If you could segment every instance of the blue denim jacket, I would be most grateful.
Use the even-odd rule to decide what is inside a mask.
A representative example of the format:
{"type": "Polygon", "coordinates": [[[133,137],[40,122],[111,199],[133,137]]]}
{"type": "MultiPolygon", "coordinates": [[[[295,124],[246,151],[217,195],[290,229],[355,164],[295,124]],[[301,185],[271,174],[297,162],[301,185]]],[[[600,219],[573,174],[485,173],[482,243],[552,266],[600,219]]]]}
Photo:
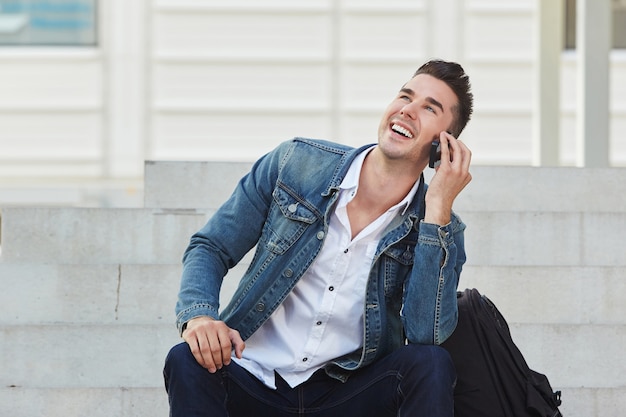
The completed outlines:
{"type": "MultiPolygon", "coordinates": [[[[183,274],[176,312],[179,332],[188,320],[203,315],[224,320],[230,327],[238,330],[244,340],[262,325],[289,293],[320,251],[341,182],[355,156],[368,146],[357,149],[325,141],[297,138],[282,144],[256,162],[249,173],[241,180],[231,196],[192,238],[183,258],[183,274]],[[225,273],[256,245],[255,255],[229,304],[219,313],[219,292],[225,273]]],[[[349,371],[364,366],[406,343],[440,344],[453,332],[457,321],[456,292],[460,273],[466,258],[463,233],[465,226],[454,213],[450,224],[441,227],[423,222],[426,187],[422,178],[417,194],[404,214],[395,218],[385,231],[376,251],[368,279],[364,312],[364,337],[362,349],[340,358],[327,366],[327,372],[336,378],[346,379],[349,371]]]]}

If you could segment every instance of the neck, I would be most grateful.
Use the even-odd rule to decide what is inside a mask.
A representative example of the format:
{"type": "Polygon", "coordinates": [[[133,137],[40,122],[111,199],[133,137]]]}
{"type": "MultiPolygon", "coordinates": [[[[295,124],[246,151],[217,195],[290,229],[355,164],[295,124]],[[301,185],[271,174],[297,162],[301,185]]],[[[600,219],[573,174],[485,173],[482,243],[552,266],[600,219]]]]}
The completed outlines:
{"type": "Polygon", "coordinates": [[[425,167],[421,167],[412,162],[410,164],[388,159],[377,148],[372,150],[366,158],[364,162],[359,181],[359,194],[366,199],[374,207],[379,207],[385,210],[401,201],[408,193],[420,176],[425,167]]]}

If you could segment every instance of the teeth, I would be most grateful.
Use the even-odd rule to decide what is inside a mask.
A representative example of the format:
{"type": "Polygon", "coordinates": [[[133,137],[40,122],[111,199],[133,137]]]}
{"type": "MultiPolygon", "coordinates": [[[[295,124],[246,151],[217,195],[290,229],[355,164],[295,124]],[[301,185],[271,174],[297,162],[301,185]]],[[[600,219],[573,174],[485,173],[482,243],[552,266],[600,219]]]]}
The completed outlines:
{"type": "Polygon", "coordinates": [[[409,131],[401,126],[397,125],[398,124],[393,124],[391,129],[409,138],[412,138],[413,136],[409,131]]]}

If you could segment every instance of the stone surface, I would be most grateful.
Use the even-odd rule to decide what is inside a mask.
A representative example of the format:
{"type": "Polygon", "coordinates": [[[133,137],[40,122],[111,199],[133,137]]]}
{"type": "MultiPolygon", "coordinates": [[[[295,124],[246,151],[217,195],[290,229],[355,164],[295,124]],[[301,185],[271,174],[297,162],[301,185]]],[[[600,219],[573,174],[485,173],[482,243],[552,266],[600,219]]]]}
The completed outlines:
{"type": "MultiPolygon", "coordinates": [[[[126,208],[2,207],[0,271],[0,416],[110,416],[165,417],[169,413],[161,374],[164,358],[171,346],[181,341],[174,325],[174,307],[180,282],[182,254],[192,234],[204,224],[250,166],[246,163],[158,162],[146,163],[145,208],[126,208]]],[[[626,260],[623,239],[626,229],[626,169],[531,168],[523,167],[474,167],[472,182],[455,207],[467,225],[466,246],[468,257],[458,289],[477,288],[494,302],[508,321],[513,338],[532,369],[547,375],[554,389],[563,391],[562,413],[568,417],[619,416],[626,407],[626,368],[622,352],[626,342],[626,260]]],[[[220,302],[226,303],[252,258],[251,253],[225,277],[220,302]]]]}

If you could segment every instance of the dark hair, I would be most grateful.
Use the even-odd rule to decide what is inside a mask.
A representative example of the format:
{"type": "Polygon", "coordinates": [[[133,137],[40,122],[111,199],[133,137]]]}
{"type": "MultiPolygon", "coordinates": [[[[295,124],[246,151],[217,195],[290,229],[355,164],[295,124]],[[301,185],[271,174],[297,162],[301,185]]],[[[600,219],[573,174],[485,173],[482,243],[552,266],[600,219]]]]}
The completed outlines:
{"type": "Polygon", "coordinates": [[[422,65],[415,73],[414,77],[419,74],[426,74],[434,77],[444,82],[450,87],[457,97],[458,101],[458,105],[453,108],[454,120],[452,125],[449,132],[457,138],[463,130],[470,119],[473,111],[473,96],[469,79],[462,66],[457,63],[440,60],[432,60],[422,65]]]}

